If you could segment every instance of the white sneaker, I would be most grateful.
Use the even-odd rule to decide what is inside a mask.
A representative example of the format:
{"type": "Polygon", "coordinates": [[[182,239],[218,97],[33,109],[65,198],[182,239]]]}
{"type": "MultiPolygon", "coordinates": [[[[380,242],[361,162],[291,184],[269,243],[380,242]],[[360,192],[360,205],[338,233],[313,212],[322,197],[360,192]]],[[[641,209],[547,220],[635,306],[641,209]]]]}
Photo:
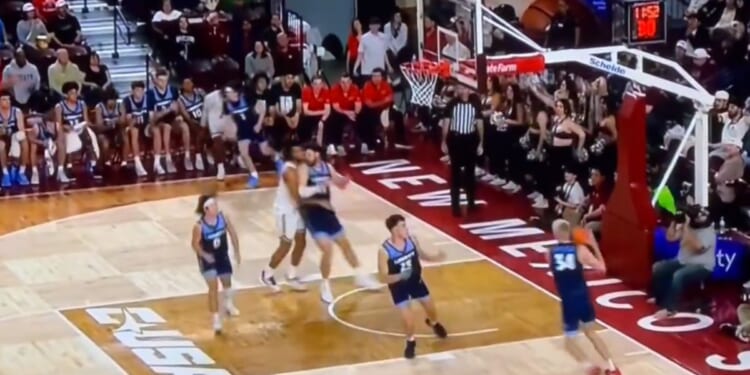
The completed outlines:
{"type": "Polygon", "coordinates": [[[227,300],[224,307],[225,311],[228,316],[239,316],[240,312],[232,302],[228,301],[227,300]]]}
{"type": "Polygon", "coordinates": [[[374,153],[374,151],[370,150],[367,144],[363,143],[362,142],[360,149],[361,154],[365,155],[369,155],[374,153]]]}
{"type": "Polygon", "coordinates": [[[204,171],[205,169],[203,158],[202,154],[196,154],[195,157],[195,168],[199,171],[204,171]]]}
{"type": "Polygon", "coordinates": [[[546,209],[550,206],[546,198],[541,197],[537,199],[536,199],[534,203],[532,205],[533,208],[542,209],[546,209]]]}
{"type": "Polygon", "coordinates": [[[267,272],[264,270],[261,271],[260,279],[261,283],[268,287],[273,293],[277,293],[281,291],[281,287],[278,285],[272,272],[267,272]]]}
{"type": "Polygon", "coordinates": [[[448,155],[445,155],[440,158],[441,163],[442,162],[447,164],[451,161],[450,160],[448,155]]]}
{"type": "Polygon", "coordinates": [[[135,159],[134,164],[135,169],[137,177],[144,177],[148,174],[143,165],[140,159],[135,159]]]}
{"type": "Polygon", "coordinates": [[[340,157],[346,156],[347,153],[346,152],[345,148],[342,146],[337,146],[336,149],[338,156],[342,156],[340,157]]]}
{"type": "Polygon", "coordinates": [[[330,283],[328,281],[324,280],[321,284],[320,289],[320,297],[323,302],[327,304],[331,304],[333,302],[334,298],[330,287],[330,283]]]}
{"type": "Polygon", "coordinates": [[[478,167],[475,167],[475,172],[474,170],[475,177],[479,177],[485,175],[485,171],[478,167]]]}
{"type": "Polygon", "coordinates": [[[217,172],[216,179],[219,181],[223,181],[225,178],[225,169],[223,165],[219,165],[218,167],[217,165],[217,172]]]}
{"type": "Polygon", "coordinates": [[[35,167],[32,171],[31,179],[30,181],[31,185],[39,185],[40,181],[39,177],[39,173],[37,169],[35,167]]]}
{"type": "Polygon", "coordinates": [[[287,284],[293,291],[302,292],[306,291],[308,290],[307,286],[303,283],[301,282],[300,278],[296,277],[291,277],[291,278],[287,276],[286,279],[287,284]]]}
{"type": "Polygon", "coordinates": [[[480,181],[487,182],[489,182],[497,178],[497,176],[488,173],[484,175],[480,178],[480,181]]]}
{"type": "Polygon", "coordinates": [[[166,168],[167,172],[171,174],[177,172],[177,170],[173,161],[171,157],[169,155],[166,159],[166,168]]]}
{"type": "Polygon", "coordinates": [[[158,175],[163,175],[166,173],[164,169],[159,161],[155,160],[154,162],[153,169],[155,174],[158,175]]]}
{"type": "Polygon", "coordinates": [[[57,172],[57,178],[58,182],[62,183],[64,183],[62,184],[71,182],[71,180],[66,174],[64,169],[63,168],[59,168],[57,172]]]}
{"type": "Polygon", "coordinates": [[[327,147],[326,151],[327,155],[331,156],[335,156],[337,153],[335,146],[333,144],[329,144],[327,147]]]}
{"type": "Polygon", "coordinates": [[[513,182],[514,181],[509,181],[508,183],[500,187],[504,190],[511,194],[514,194],[521,190],[521,187],[513,182]]]}
{"type": "Polygon", "coordinates": [[[210,153],[206,156],[206,160],[208,164],[212,166],[215,165],[215,161],[212,155],[210,153]]]}
{"type": "Polygon", "coordinates": [[[187,154],[184,159],[184,169],[189,172],[194,170],[194,167],[192,162],[189,156],[187,154]]]}
{"type": "Polygon", "coordinates": [[[527,195],[526,197],[531,200],[537,200],[537,198],[541,196],[541,195],[542,194],[537,191],[533,191],[533,192],[527,195]]]}
{"type": "Polygon", "coordinates": [[[371,275],[359,275],[355,277],[355,282],[359,287],[364,288],[370,290],[376,290],[380,288],[381,284],[376,281],[371,275]]]}
{"type": "Polygon", "coordinates": [[[507,184],[508,182],[508,181],[498,177],[494,179],[488,183],[493,186],[502,186],[507,184]]]}

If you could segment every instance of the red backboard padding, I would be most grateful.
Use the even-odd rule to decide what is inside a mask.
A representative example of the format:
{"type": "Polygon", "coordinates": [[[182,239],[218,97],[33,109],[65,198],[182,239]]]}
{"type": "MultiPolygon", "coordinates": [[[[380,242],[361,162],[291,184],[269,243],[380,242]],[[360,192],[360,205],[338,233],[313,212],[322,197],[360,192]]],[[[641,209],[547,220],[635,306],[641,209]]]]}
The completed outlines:
{"type": "Polygon", "coordinates": [[[617,179],[613,192],[607,205],[603,220],[601,248],[611,276],[619,278],[631,286],[645,289],[650,281],[653,258],[653,235],[656,224],[656,214],[650,204],[650,195],[646,175],[646,121],[645,96],[626,94],[617,118],[618,132],[618,154],[617,179]]]}

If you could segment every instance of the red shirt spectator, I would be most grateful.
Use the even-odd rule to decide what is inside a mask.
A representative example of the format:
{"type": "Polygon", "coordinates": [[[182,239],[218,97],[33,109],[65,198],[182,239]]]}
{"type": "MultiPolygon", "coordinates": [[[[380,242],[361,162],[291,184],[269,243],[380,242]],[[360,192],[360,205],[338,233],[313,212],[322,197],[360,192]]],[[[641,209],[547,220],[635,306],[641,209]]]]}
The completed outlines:
{"type": "Polygon", "coordinates": [[[378,110],[383,110],[390,106],[393,102],[393,90],[389,83],[383,80],[381,76],[375,74],[372,80],[367,82],[364,86],[362,93],[363,102],[367,107],[378,110]]]}
{"type": "Polygon", "coordinates": [[[39,16],[42,20],[46,21],[55,16],[56,10],[56,0],[33,0],[33,4],[39,16]]]}
{"type": "Polygon", "coordinates": [[[360,91],[357,86],[351,83],[351,79],[347,77],[341,80],[347,82],[340,82],[333,87],[330,94],[331,104],[342,111],[355,111],[357,102],[361,102],[360,91]]]}
{"type": "Polygon", "coordinates": [[[207,18],[208,23],[207,26],[206,42],[209,56],[216,57],[227,54],[229,45],[229,35],[226,24],[225,22],[221,22],[217,13],[211,13],[207,18]]]}
{"type": "Polygon", "coordinates": [[[312,111],[320,111],[324,110],[326,105],[331,103],[330,102],[329,90],[324,87],[319,89],[316,95],[315,89],[311,86],[304,86],[302,93],[302,99],[303,105],[307,104],[307,110],[312,111]]]}

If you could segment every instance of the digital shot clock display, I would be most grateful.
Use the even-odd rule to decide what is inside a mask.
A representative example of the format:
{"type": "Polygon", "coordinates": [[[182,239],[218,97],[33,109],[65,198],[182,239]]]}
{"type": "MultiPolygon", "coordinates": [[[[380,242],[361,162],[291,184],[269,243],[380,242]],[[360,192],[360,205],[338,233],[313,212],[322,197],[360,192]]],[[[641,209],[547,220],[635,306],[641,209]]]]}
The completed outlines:
{"type": "Polygon", "coordinates": [[[647,1],[628,1],[625,3],[626,9],[627,39],[627,43],[633,45],[659,43],[666,42],[667,26],[664,0],[649,0],[647,1]]]}

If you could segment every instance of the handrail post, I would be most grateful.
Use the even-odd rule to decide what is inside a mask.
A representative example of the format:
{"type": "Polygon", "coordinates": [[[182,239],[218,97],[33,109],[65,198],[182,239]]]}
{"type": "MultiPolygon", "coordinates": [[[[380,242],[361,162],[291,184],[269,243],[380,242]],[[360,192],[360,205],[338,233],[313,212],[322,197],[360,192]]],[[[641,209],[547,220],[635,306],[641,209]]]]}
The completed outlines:
{"type": "Polygon", "coordinates": [[[145,84],[146,88],[150,87],[150,77],[151,79],[150,72],[150,61],[151,63],[150,53],[147,53],[145,57],[145,62],[146,62],[145,66],[146,70],[146,80],[145,84]]]}
{"type": "Polygon", "coordinates": [[[88,2],[88,0],[84,0],[83,3],[83,7],[81,11],[81,12],[85,14],[85,13],[89,13],[88,2]]]}
{"type": "Polygon", "coordinates": [[[113,10],[113,14],[112,18],[113,20],[113,31],[114,31],[113,35],[114,41],[113,45],[114,49],[112,54],[112,58],[114,59],[118,59],[119,57],[118,46],[118,39],[117,18],[117,5],[115,5],[113,10]]]}

